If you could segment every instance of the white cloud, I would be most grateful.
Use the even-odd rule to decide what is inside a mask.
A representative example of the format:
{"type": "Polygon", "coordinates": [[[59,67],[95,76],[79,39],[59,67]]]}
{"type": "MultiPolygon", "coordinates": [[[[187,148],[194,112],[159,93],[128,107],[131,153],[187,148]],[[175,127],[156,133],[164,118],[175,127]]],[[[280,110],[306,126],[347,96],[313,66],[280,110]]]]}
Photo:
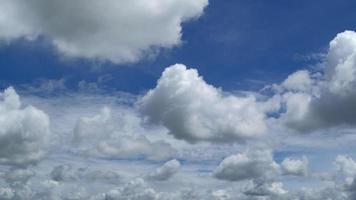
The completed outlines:
{"type": "Polygon", "coordinates": [[[238,181],[256,179],[267,179],[279,174],[279,166],[273,159],[273,155],[271,150],[265,149],[250,149],[246,152],[232,155],[224,159],[214,171],[214,176],[219,179],[231,181],[238,181]]]}
{"type": "Polygon", "coordinates": [[[183,64],[176,64],[165,69],[161,77],[158,81],[156,88],[151,90],[142,98],[138,104],[141,112],[147,116],[150,122],[160,124],[162,124],[170,130],[170,134],[179,139],[183,139],[193,143],[199,141],[228,142],[239,141],[261,135],[266,130],[265,117],[254,97],[250,96],[246,97],[241,97],[225,94],[219,89],[207,84],[195,69],[187,69],[183,64]]]}
{"type": "Polygon", "coordinates": [[[338,155],[335,160],[334,163],[338,170],[344,174],[352,177],[356,175],[356,163],[351,157],[342,155],[338,155]]]}
{"type": "Polygon", "coordinates": [[[156,200],[160,199],[160,194],[146,184],[143,179],[137,179],[130,182],[124,186],[117,189],[112,190],[109,192],[105,194],[105,198],[102,199],[123,200],[127,199],[136,200],[156,200]]]}
{"type": "Polygon", "coordinates": [[[356,116],[354,111],[356,107],[355,101],[356,97],[356,33],[352,31],[345,31],[337,35],[330,43],[330,47],[325,60],[322,64],[325,68],[321,76],[317,74],[309,73],[305,71],[299,71],[289,76],[280,86],[288,91],[283,95],[286,106],[286,114],[282,115],[282,120],[290,127],[300,131],[312,131],[318,129],[347,126],[356,126],[356,116]]]}
{"type": "Polygon", "coordinates": [[[74,134],[73,141],[75,145],[77,145],[82,152],[87,155],[105,158],[127,158],[125,159],[143,158],[151,160],[158,160],[170,158],[175,152],[175,151],[170,144],[163,141],[155,141],[153,142],[147,139],[141,132],[144,132],[141,126],[141,121],[132,111],[121,109],[120,117],[114,119],[109,108],[105,106],[99,114],[91,117],[81,117],[76,123],[73,134],[74,134]]]}
{"type": "Polygon", "coordinates": [[[313,85],[313,81],[314,81],[310,76],[309,71],[305,70],[300,70],[288,76],[289,77],[285,80],[283,82],[281,85],[284,89],[298,91],[306,91],[310,90],[311,86],[313,85]]]}
{"type": "Polygon", "coordinates": [[[47,146],[51,142],[50,139],[51,134],[50,129],[50,121],[48,116],[42,111],[32,106],[22,107],[19,97],[13,88],[10,87],[0,94],[0,163],[4,164],[25,166],[27,165],[36,163],[44,157],[46,153],[47,146]]]}
{"type": "Polygon", "coordinates": [[[181,40],[182,23],[190,19],[198,17],[203,13],[203,9],[208,5],[208,0],[197,0],[193,1],[187,0],[153,0],[149,1],[141,0],[122,1],[110,0],[103,2],[99,2],[95,0],[79,0],[75,1],[67,0],[36,0],[32,1],[20,0],[2,0],[0,3],[0,29],[2,30],[0,34],[0,40],[7,41],[11,41],[15,39],[24,38],[32,40],[39,36],[43,36],[48,40],[63,54],[70,57],[77,57],[104,60],[109,60],[117,63],[138,61],[142,57],[152,56],[160,48],[168,48],[180,44],[181,40]]]}
{"type": "Polygon", "coordinates": [[[212,196],[214,200],[226,200],[231,199],[231,196],[224,190],[217,190],[212,192],[212,196]]]}
{"type": "Polygon", "coordinates": [[[305,156],[301,159],[298,159],[286,158],[282,161],[281,166],[282,173],[285,175],[302,176],[306,176],[308,172],[308,160],[305,156]]]}
{"type": "Polygon", "coordinates": [[[253,181],[252,187],[247,189],[244,193],[246,195],[252,197],[260,197],[258,196],[268,197],[272,199],[281,199],[282,197],[286,197],[287,193],[288,193],[283,187],[283,183],[279,182],[264,182],[258,183],[260,182],[253,181]]]}
{"type": "Polygon", "coordinates": [[[167,180],[170,178],[179,171],[180,166],[180,162],[174,159],[175,160],[172,160],[168,161],[158,168],[153,172],[147,175],[146,178],[149,180],[153,180],[162,181],[167,180]]]}

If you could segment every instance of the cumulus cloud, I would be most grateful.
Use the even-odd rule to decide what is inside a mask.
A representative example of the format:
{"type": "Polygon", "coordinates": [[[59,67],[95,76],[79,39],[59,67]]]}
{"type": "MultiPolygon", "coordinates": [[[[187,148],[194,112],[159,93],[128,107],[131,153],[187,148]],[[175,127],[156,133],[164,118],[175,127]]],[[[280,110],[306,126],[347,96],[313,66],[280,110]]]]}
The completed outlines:
{"type": "Polygon", "coordinates": [[[153,172],[147,175],[146,178],[149,180],[153,180],[162,181],[167,180],[170,178],[179,171],[180,166],[180,162],[174,159],[175,160],[172,160],[168,161],[158,168],[153,172]]]}
{"type": "Polygon", "coordinates": [[[158,48],[169,48],[179,44],[181,40],[182,23],[190,19],[199,17],[203,12],[204,8],[208,5],[208,0],[197,0],[193,1],[185,0],[174,0],[170,1],[160,0],[147,1],[141,0],[122,1],[108,0],[103,3],[93,0],[82,0],[73,2],[69,0],[36,0],[32,1],[20,0],[2,0],[0,3],[0,25],[1,31],[0,36],[0,40],[9,42],[16,39],[23,38],[33,40],[40,36],[44,37],[48,40],[65,56],[104,60],[109,60],[116,63],[129,62],[134,62],[145,56],[152,56],[158,48]]]}
{"type": "Polygon", "coordinates": [[[234,155],[232,155],[224,159],[214,171],[214,176],[219,179],[231,181],[238,181],[254,179],[268,179],[279,173],[279,166],[273,159],[273,155],[271,150],[265,149],[249,149],[248,151],[234,155]]]}
{"type": "Polygon", "coordinates": [[[282,161],[281,166],[282,173],[285,175],[302,176],[306,176],[308,172],[308,160],[305,156],[301,159],[298,159],[286,158],[282,161]]]}
{"type": "Polygon", "coordinates": [[[283,89],[298,91],[309,91],[312,86],[314,81],[310,76],[310,72],[306,70],[300,70],[288,76],[289,77],[285,80],[283,82],[281,85],[283,89]]]}
{"type": "Polygon", "coordinates": [[[23,107],[21,104],[20,98],[13,88],[10,87],[0,94],[0,163],[4,164],[21,166],[25,166],[36,163],[44,157],[47,149],[47,145],[51,142],[50,139],[51,134],[50,129],[50,121],[48,116],[42,111],[32,106],[23,107]]]}
{"type": "Polygon", "coordinates": [[[244,193],[246,196],[253,197],[267,197],[270,199],[280,199],[283,197],[288,197],[286,196],[288,192],[283,188],[283,183],[279,182],[263,182],[253,181],[252,187],[247,189],[244,193]]]}
{"type": "Polygon", "coordinates": [[[282,94],[286,109],[286,113],[282,115],[282,120],[288,126],[299,131],[311,131],[326,128],[346,126],[354,126],[356,122],[355,108],[356,92],[356,33],[352,31],[345,31],[337,35],[330,43],[329,49],[325,59],[322,64],[324,68],[322,75],[305,71],[299,71],[289,76],[281,85],[278,89],[283,89],[287,91],[282,94]]]}
{"type": "Polygon", "coordinates": [[[103,199],[122,200],[126,199],[139,200],[156,200],[160,199],[160,194],[148,185],[147,184],[143,179],[137,179],[130,182],[124,186],[117,189],[114,189],[103,195],[97,196],[99,197],[95,199],[103,199]]]}
{"type": "Polygon", "coordinates": [[[71,166],[69,165],[61,165],[54,167],[50,174],[51,179],[58,182],[63,181],[71,181],[75,179],[75,175],[71,173],[71,166]]]}
{"type": "Polygon", "coordinates": [[[334,164],[337,168],[339,171],[348,176],[355,176],[356,174],[356,163],[351,157],[343,155],[338,155],[335,160],[334,163],[334,164]]]}
{"type": "Polygon", "coordinates": [[[158,124],[162,124],[170,130],[170,134],[179,139],[183,139],[193,143],[198,141],[229,142],[242,140],[260,135],[266,130],[265,117],[258,104],[253,96],[242,97],[226,94],[219,89],[207,84],[195,69],[187,69],[187,67],[181,64],[176,64],[165,69],[155,88],[151,90],[142,98],[138,104],[141,112],[148,117],[150,122],[158,124]]]}
{"type": "Polygon", "coordinates": [[[76,124],[73,133],[73,139],[74,145],[78,146],[79,149],[87,155],[105,158],[124,158],[128,159],[139,158],[143,158],[151,160],[158,160],[170,158],[175,152],[175,151],[170,144],[163,141],[151,141],[141,134],[142,130],[140,124],[140,119],[135,116],[131,113],[127,112],[118,119],[113,120],[111,110],[106,106],[99,114],[89,117],[81,117],[76,124]],[[121,125],[120,127],[114,126],[117,124],[121,125]]]}

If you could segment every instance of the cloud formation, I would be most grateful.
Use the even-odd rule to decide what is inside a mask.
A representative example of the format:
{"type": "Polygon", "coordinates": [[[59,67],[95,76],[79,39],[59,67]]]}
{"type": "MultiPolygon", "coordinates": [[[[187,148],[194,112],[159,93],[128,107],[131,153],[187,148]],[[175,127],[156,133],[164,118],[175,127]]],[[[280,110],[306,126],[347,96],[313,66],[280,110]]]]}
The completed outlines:
{"type": "Polygon", "coordinates": [[[248,151],[234,155],[232,155],[224,159],[214,171],[214,176],[219,179],[231,181],[238,181],[254,179],[267,179],[279,173],[279,166],[273,159],[273,155],[271,150],[265,149],[249,149],[248,151]]]}
{"type": "Polygon", "coordinates": [[[179,139],[182,139],[193,143],[199,141],[225,142],[242,141],[248,138],[252,138],[262,134],[266,131],[265,115],[260,108],[254,97],[252,96],[241,97],[227,94],[211,85],[207,84],[195,69],[187,69],[187,67],[181,64],[176,64],[165,69],[155,88],[149,91],[138,103],[140,111],[147,116],[150,122],[158,124],[162,124],[170,130],[170,134],[179,139]]]}
{"type": "Polygon", "coordinates": [[[286,158],[282,161],[281,166],[282,173],[285,175],[302,176],[306,176],[308,172],[308,160],[305,156],[301,159],[298,159],[286,158]]]}
{"type": "Polygon", "coordinates": [[[180,162],[174,159],[175,160],[172,160],[168,161],[158,168],[153,172],[147,175],[146,177],[148,180],[152,180],[161,181],[167,180],[177,173],[180,167],[180,162]]]}
{"type": "Polygon", "coordinates": [[[281,84],[281,88],[285,90],[282,94],[286,109],[286,113],[282,115],[282,119],[286,125],[299,131],[305,132],[328,128],[355,126],[356,122],[355,108],[356,92],[356,33],[353,31],[345,31],[337,35],[330,43],[328,52],[325,59],[322,64],[324,67],[323,73],[312,73],[304,70],[298,71],[290,76],[281,84]]]}
{"type": "Polygon", "coordinates": [[[34,40],[40,36],[51,42],[58,50],[62,54],[69,57],[75,57],[102,60],[108,60],[117,63],[130,62],[134,62],[144,57],[148,57],[152,56],[161,48],[169,48],[174,46],[180,44],[181,40],[182,23],[190,19],[199,17],[203,13],[203,9],[208,5],[208,0],[197,0],[193,1],[185,0],[174,0],[170,1],[160,0],[145,1],[141,0],[122,1],[108,0],[103,3],[93,0],[82,0],[78,1],[62,0],[36,0],[32,1],[20,0],[2,0],[0,3],[0,29],[2,30],[0,34],[0,41],[8,42],[22,38],[29,40],[34,40]]]}
{"type": "Polygon", "coordinates": [[[10,87],[0,94],[0,163],[4,164],[21,166],[25,166],[36,163],[44,157],[47,151],[47,148],[50,142],[51,133],[50,128],[50,121],[48,116],[42,111],[32,106],[23,107],[21,104],[20,98],[13,88],[10,87]]]}
{"type": "Polygon", "coordinates": [[[82,117],[78,119],[73,132],[73,140],[74,146],[78,147],[78,149],[86,155],[105,158],[121,158],[132,159],[143,158],[151,160],[158,160],[170,158],[176,152],[169,143],[162,141],[163,140],[153,142],[147,139],[142,133],[144,131],[141,126],[141,120],[131,111],[119,110],[122,112],[126,112],[126,114],[121,113],[120,117],[113,119],[110,108],[104,107],[99,114],[89,117],[82,117]]]}

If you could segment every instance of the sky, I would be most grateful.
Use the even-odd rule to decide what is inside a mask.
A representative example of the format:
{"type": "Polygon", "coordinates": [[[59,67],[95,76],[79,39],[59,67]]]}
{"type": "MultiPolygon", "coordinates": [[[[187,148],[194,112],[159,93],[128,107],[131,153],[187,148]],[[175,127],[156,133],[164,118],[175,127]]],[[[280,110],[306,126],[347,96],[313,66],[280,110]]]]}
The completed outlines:
{"type": "Polygon", "coordinates": [[[150,0],[107,0],[99,2],[95,0],[0,0],[0,199],[23,200],[27,199],[72,200],[88,199],[93,200],[236,200],[356,200],[356,119],[356,38],[355,15],[356,2],[349,0],[330,1],[312,0],[269,1],[255,0],[150,0]]]}

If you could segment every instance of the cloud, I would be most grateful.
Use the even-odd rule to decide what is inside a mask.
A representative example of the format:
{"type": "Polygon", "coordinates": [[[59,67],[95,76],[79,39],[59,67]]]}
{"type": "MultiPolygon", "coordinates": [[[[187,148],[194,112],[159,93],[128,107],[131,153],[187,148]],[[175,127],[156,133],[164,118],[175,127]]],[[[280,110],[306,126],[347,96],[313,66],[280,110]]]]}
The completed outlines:
{"type": "Polygon", "coordinates": [[[9,200],[13,199],[14,195],[12,190],[10,189],[12,188],[0,188],[0,198],[4,200],[9,200]]]}
{"type": "Polygon", "coordinates": [[[33,40],[41,36],[48,40],[64,55],[70,57],[76,57],[101,60],[108,60],[117,63],[130,62],[134,62],[144,57],[148,57],[154,55],[159,48],[170,48],[181,43],[181,39],[182,23],[193,18],[197,18],[202,14],[204,9],[208,4],[208,0],[198,0],[194,1],[184,0],[173,0],[169,1],[161,0],[154,0],[150,1],[138,0],[124,1],[108,0],[103,3],[95,0],[80,0],[74,2],[70,0],[36,0],[32,1],[20,0],[2,0],[0,3],[0,29],[2,30],[0,34],[0,40],[8,42],[17,39],[24,38],[28,40],[33,40]]]}
{"type": "Polygon", "coordinates": [[[334,163],[334,164],[337,168],[339,171],[348,176],[355,176],[356,174],[356,163],[351,157],[343,155],[338,155],[335,160],[334,163]]]}
{"type": "Polygon", "coordinates": [[[306,176],[308,172],[308,160],[305,156],[301,159],[296,159],[286,158],[282,161],[281,166],[282,173],[285,175],[302,176],[306,176]]]}
{"type": "Polygon", "coordinates": [[[271,150],[265,149],[249,149],[248,151],[234,155],[232,155],[224,159],[214,171],[214,176],[218,179],[232,181],[238,181],[256,179],[268,179],[279,173],[279,166],[273,159],[273,155],[271,150]]]}
{"type": "Polygon", "coordinates": [[[162,124],[169,129],[170,133],[176,138],[185,140],[192,143],[199,141],[224,142],[242,141],[248,138],[252,138],[263,134],[266,129],[265,116],[258,105],[254,96],[240,97],[228,94],[211,85],[207,84],[195,69],[187,69],[187,67],[181,64],[176,64],[165,69],[155,88],[151,90],[139,101],[138,105],[141,112],[148,117],[149,121],[156,124],[162,124]]]}
{"type": "Polygon", "coordinates": [[[20,98],[13,88],[10,87],[0,94],[0,163],[4,164],[21,166],[25,166],[36,163],[44,157],[47,151],[47,145],[53,141],[50,141],[51,134],[49,117],[42,111],[32,106],[23,107],[21,104],[20,98]]]}
{"type": "Polygon", "coordinates": [[[354,111],[356,108],[356,53],[356,33],[352,31],[345,31],[337,35],[330,43],[329,49],[325,59],[322,64],[324,69],[321,74],[308,72],[304,70],[295,73],[291,75],[280,85],[286,91],[282,94],[286,109],[286,113],[282,115],[282,121],[289,127],[302,132],[308,132],[320,129],[339,127],[356,126],[356,115],[354,111]]]}
{"type": "Polygon", "coordinates": [[[252,187],[247,189],[244,193],[246,196],[253,197],[268,197],[271,199],[282,199],[282,197],[287,197],[287,193],[288,193],[283,187],[283,183],[279,182],[263,182],[253,181],[252,187]]]}
{"type": "Polygon", "coordinates": [[[26,183],[31,177],[35,176],[35,172],[31,170],[27,169],[14,169],[7,173],[6,172],[4,179],[5,177],[6,182],[10,184],[11,185],[18,183],[26,183]]]}
{"type": "Polygon", "coordinates": [[[143,179],[137,179],[130,182],[124,186],[117,189],[112,190],[105,194],[103,199],[122,200],[126,199],[139,200],[156,200],[160,199],[160,194],[153,189],[153,188],[149,187],[143,179]]]}
{"type": "Polygon", "coordinates": [[[142,135],[143,130],[140,123],[140,119],[131,111],[122,109],[119,111],[126,112],[126,114],[121,113],[119,118],[112,118],[111,110],[107,107],[104,107],[99,114],[89,117],[81,117],[76,124],[73,133],[73,141],[75,146],[78,146],[80,151],[87,155],[105,158],[121,158],[132,159],[143,158],[151,160],[158,160],[170,158],[175,152],[171,145],[161,140],[152,142],[142,135]]]}
{"type": "Polygon", "coordinates": [[[298,91],[307,91],[312,87],[313,83],[314,80],[310,77],[310,72],[306,70],[301,70],[289,75],[287,79],[283,81],[281,85],[283,89],[298,91]]]}
{"type": "Polygon", "coordinates": [[[50,174],[51,179],[58,182],[63,181],[72,181],[76,179],[75,175],[70,172],[71,170],[71,166],[69,165],[60,165],[55,167],[54,167],[50,174]]]}
{"type": "Polygon", "coordinates": [[[152,180],[161,181],[167,180],[177,173],[180,167],[180,162],[174,159],[175,160],[172,160],[168,161],[158,168],[153,172],[147,175],[146,177],[148,180],[152,180]]]}

